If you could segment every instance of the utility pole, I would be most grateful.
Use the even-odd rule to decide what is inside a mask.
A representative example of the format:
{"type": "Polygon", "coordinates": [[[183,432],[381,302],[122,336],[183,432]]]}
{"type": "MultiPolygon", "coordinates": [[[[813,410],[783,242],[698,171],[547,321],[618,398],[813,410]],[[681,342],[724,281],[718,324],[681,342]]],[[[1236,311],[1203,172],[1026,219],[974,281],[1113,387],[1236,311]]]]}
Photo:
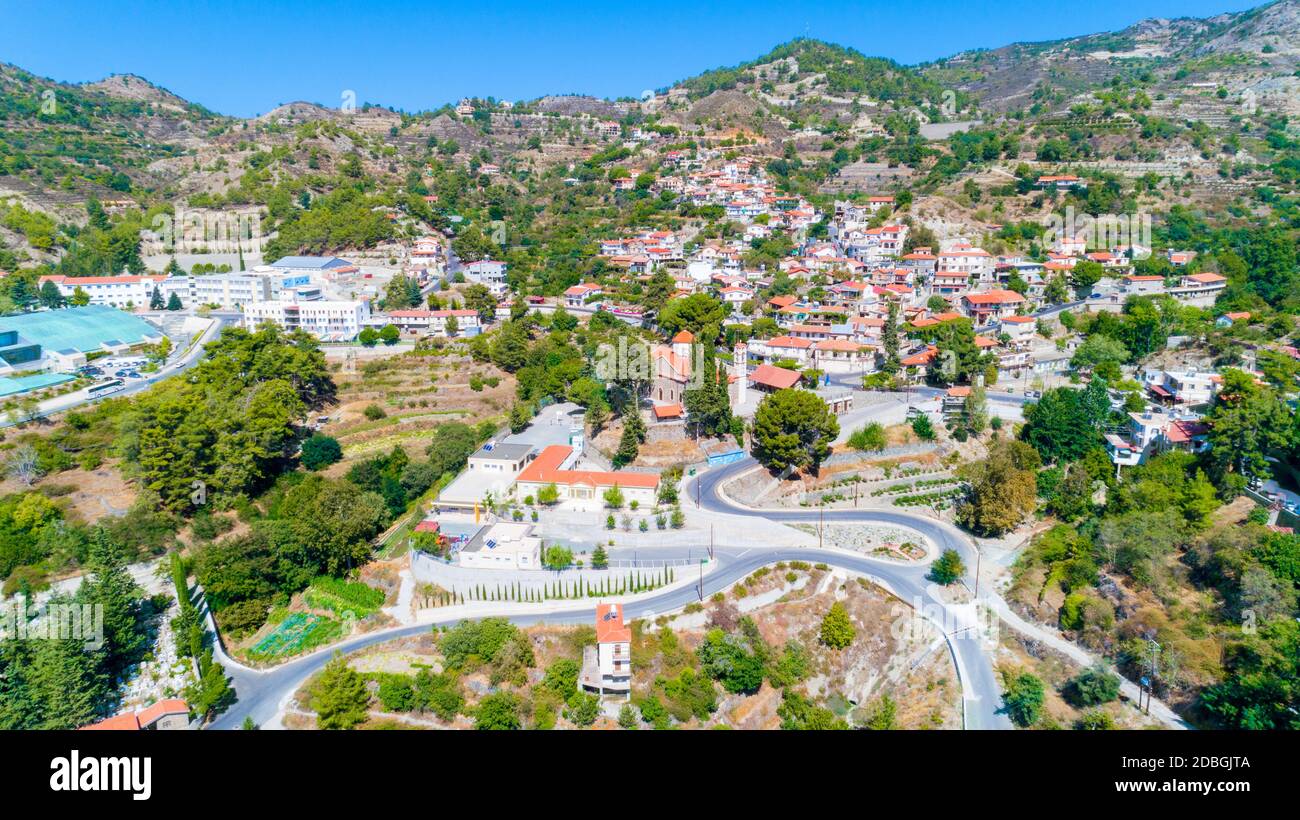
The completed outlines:
{"type": "Polygon", "coordinates": [[[819,549],[821,549],[823,545],[824,508],[825,507],[819,507],[819,522],[818,527],[819,549]]]}
{"type": "Polygon", "coordinates": [[[979,594],[980,574],[980,569],[982,562],[982,553],[977,544],[976,548],[977,562],[975,577],[975,586],[974,595],[977,599],[979,594]]]}
{"type": "Polygon", "coordinates": [[[1154,683],[1157,673],[1158,656],[1162,646],[1153,639],[1147,638],[1151,649],[1151,662],[1150,677],[1147,688],[1147,701],[1145,713],[1149,715],[1154,683]]]}
{"type": "Polygon", "coordinates": [[[709,557],[711,561],[714,556],[714,526],[711,522],[710,527],[709,557]]]}

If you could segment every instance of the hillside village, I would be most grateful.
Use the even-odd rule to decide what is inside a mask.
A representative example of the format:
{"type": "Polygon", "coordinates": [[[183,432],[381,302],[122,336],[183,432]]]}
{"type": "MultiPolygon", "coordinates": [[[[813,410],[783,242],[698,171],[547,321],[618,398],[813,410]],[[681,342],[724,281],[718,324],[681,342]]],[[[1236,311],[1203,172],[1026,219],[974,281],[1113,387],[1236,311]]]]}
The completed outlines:
{"type": "Polygon", "coordinates": [[[144,727],[384,728],[1295,728],[1300,479],[1297,85],[1294,1],[1210,22],[1156,21],[1114,36],[967,54],[913,69],[815,41],[794,41],[745,66],[714,70],[634,100],[467,98],[424,113],[292,103],[251,121],[219,116],[132,77],[66,87],[5,65],[0,73],[0,409],[3,413],[0,573],[8,600],[108,600],[134,625],[114,650],[83,660],[94,694],[65,704],[36,671],[66,667],[50,651],[0,655],[39,708],[0,710],[4,728],[144,727]],[[76,161],[39,145],[128,122],[166,143],[166,149],[109,136],[76,161]],[[1233,56],[1178,51],[1170,30],[1218,45],[1234,30],[1233,56]],[[312,668],[271,692],[268,672],[297,657],[312,668]],[[33,113],[28,101],[47,87],[74,113],[33,113]],[[1007,63],[1038,72],[1036,85],[1010,90],[1007,63]],[[950,637],[985,616],[999,626],[965,642],[950,637]]]}

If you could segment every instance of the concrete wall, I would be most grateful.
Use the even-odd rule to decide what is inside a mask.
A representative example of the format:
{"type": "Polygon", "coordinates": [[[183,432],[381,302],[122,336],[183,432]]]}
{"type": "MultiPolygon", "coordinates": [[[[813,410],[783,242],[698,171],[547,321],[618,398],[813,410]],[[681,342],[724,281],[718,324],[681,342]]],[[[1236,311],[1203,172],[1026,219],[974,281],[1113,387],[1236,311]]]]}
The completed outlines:
{"type": "MultiPolygon", "coordinates": [[[[540,595],[553,593],[557,582],[570,591],[576,583],[585,590],[589,585],[592,589],[615,589],[626,580],[630,586],[638,575],[643,585],[647,585],[653,581],[666,579],[666,567],[658,566],[599,570],[587,568],[560,571],[538,570],[481,569],[448,564],[419,551],[412,551],[411,556],[411,573],[416,582],[434,584],[443,589],[461,595],[470,600],[476,596],[480,587],[485,588],[490,594],[498,590],[512,589],[528,590],[540,595]]],[[[671,567],[672,583],[693,582],[699,572],[696,563],[671,567]]]]}

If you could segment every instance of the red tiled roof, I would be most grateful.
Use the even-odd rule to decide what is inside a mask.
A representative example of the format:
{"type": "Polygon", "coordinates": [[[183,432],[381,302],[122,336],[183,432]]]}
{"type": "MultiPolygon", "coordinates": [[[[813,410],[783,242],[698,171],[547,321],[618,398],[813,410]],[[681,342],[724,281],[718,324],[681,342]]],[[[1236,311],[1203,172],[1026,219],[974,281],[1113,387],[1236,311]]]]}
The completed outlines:
{"type": "Polygon", "coordinates": [[[971,304],[1013,304],[1025,301],[1023,296],[1015,291],[1007,290],[991,290],[986,292],[968,293],[963,298],[971,304]]]}
{"type": "Polygon", "coordinates": [[[1208,434],[1209,426],[1205,423],[1187,420],[1180,420],[1172,423],[1166,431],[1167,438],[1173,443],[1183,443],[1191,441],[1194,437],[1208,434]]]}
{"type": "Polygon", "coordinates": [[[599,604],[596,611],[596,634],[598,643],[631,642],[631,629],[624,624],[622,604],[612,603],[610,604],[599,604]]]}
{"type": "Polygon", "coordinates": [[[182,699],[166,699],[153,704],[137,714],[138,721],[142,727],[148,727],[163,717],[170,714],[189,714],[189,705],[182,699]]]}
{"type": "Polygon", "coordinates": [[[107,718],[79,729],[84,730],[136,731],[140,729],[140,724],[136,714],[132,712],[107,718]]]}
{"type": "Polygon", "coordinates": [[[660,419],[675,418],[682,416],[684,411],[682,405],[678,404],[670,404],[666,405],[655,405],[653,409],[656,417],[660,419]]]}
{"type": "Polygon", "coordinates": [[[116,715],[82,727],[81,730],[135,731],[151,726],[167,714],[184,714],[188,716],[189,705],[183,699],[164,699],[140,711],[116,715]]]}
{"type": "Polygon", "coordinates": [[[937,347],[931,346],[926,350],[902,359],[900,363],[904,366],[920,366],[927,365],[934,360],[938,352],[937,347]]]}
{"type": "Polygon", "coordinates": [[[829,339],[817,342],[814,347],[818,350],[845,351],[851,352],[860,350],[864,346],[858,343],[843,339],[829,339]]]}
{"type": "Polygon", "coordinates": [[[792,337],[787,335],[783,335],[768,340],[766,344],[770,347],[785,347],[802,349],[811,348],[813,344],[812,340],[792,337]]]}
{"type": "Polygon", "coordinates": [[[777,389],[784,389],[792,387],[797,384],[801,376],[798,372],[793,371],[767,364],[763,364],[756,368],[750,376],[752,382],[777,389]]]}
{"type": "Polygon", "coordinates": [[[619,486],[655,489],[659,483],[659,475],[651,473],[587,471],[583,470],[561,470],[560,466],[572,452],[572,448],[564,445],[548,445],[519,475],[516,481],[535,483],[564,485],[585,484],[593,486],[619,486]]]}

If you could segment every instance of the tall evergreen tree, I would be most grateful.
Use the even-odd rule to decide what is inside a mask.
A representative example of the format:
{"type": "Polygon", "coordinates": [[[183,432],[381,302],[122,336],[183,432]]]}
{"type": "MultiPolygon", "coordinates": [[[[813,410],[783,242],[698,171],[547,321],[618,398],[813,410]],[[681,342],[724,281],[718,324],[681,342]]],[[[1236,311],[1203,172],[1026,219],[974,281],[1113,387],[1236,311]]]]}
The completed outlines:
{"type": "Polygon", "coordinates": [[[897,374],[901,368],[901,362],[899,354],[899,308],[896,300],[891,300],[888,306],[888,311],[883,331],[883,342],[886,358],[883,369],[887,374],[897,374]]]}
{"type": "Polygon", "coordinates": [[[102,608],[104,636],[104,644],[101,650],[105,671],[112,679],[119,675],[129,666],[137,661],[147,647],[147,630],[142,620],[142,591],[128,571],[123,548],[111,539],[103,527],[95,529],[87,565],[90,575],[83,582],[76,596],[79,602],[102,608]]]}

